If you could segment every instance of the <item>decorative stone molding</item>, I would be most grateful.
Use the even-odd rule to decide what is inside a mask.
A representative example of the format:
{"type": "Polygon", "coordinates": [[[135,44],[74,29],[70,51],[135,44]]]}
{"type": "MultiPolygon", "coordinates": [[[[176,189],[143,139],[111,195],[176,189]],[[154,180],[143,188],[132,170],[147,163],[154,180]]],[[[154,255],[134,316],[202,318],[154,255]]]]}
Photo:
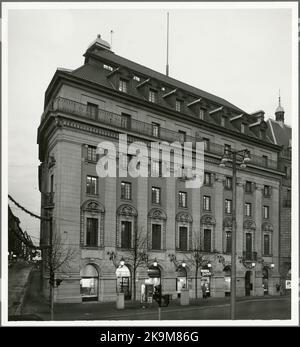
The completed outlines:
{"type": "Polygon", "coordinates": [[[97,201],[93,200],[87,200],[82,204],[82,208],[81,206],[82,211],[86,211],[100,213],[104,213],[105,211],[105,209],[103,205],[97,201]]]}
{"type": "Polygon", "coordinates": [[[176,220],[177,222],[181,222],[192,223],[193,221],[192,216],[188,213],[184,212],[180,212],[179,213],[178,212],[176,216],[176,220]]]}
{"type": "Polygon", "coordinates": [[[256,225],[254,221],[255,220],[250,219],[246,219],[248,220],[245,220],[243,224],[243,228],[249,230],[254,230],[256,229],[256,225]]]}
{"type": "Polygon", "coordinates": [[[136,209],[136,208],[131,205],[125,204],[121,205],[120,205],[117,210],[117,215],[128,216],[132,216],[137,217],[138,213],[136,209]]]}
{"type": "Polygon", "coordinates": [[[237,177],[236,180],[237,185],[239,186],[243,186],[245,183],[245,181],[241,178],[237,177]]]}
{"type": "Polygon", "coordinates": [[[152,208],[148,213],[148,218],[154,219],[165,220],[167,219],[167,216],[165,212],[161,209],[156,208],[152,208]]]}
{"type": "Polygon", "coordinates": [[[206,214],[202,216],[200,220],[201,225],[202,224],[209,225],[215,225],[216,223],[216,222],[215,218],[211,215],[206,214]]]}
{"type": "Polygon", "coordinates": [[[49,169],[55,165],[56,163],[55,157],[52,155],[50,157],[49,155],[48,164],[48,169],[49,169]]]}
{"type": "Polygon", "coordinates": [[[255,186],[255,190],[261,190],[259,191],[263,190],[264,186],[263,184],[256,183],[255,186]]]}
{"type": "Polygon", "coordinates": [[[265,232],[273,232],[274,228],[273,230],[273,226],[272,224],[268,222],[264,222],[263,224],[262,222],[262,231],[265,232]]]}

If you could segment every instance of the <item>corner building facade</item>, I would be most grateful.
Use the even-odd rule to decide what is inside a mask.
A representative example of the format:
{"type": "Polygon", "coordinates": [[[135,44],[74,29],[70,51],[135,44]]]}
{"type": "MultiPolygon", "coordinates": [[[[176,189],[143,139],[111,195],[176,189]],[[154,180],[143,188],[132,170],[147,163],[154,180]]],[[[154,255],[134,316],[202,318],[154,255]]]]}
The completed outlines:
{"type": "MultiPolygon", "coordinates": [[[[223,99],[188,85],[119,56],[111,51],[108,43],[97,37],[84,54],[85,64],[74,71],[58,68],[45,93],[45,108],[38,131],[39,157],[39,185],[42,197],[41,210],[43,215],[53,214],[53,233],[60,236],[62,246],[76,248],[76,257],[70,263],[67,271],[57,271],[55,275],[63,280],[55,292],[55,300],[60,302],[103,301],[114,301],[119,291],[125,292],[125,299],[132,299],[135,279],[137,300],[144,292],[145,288],[160,286],[162,292],[177,297],[183,289],[188,289],[191,297],[201,297],[201,284],[205,283],[210,296],[222,297],[230,294],[230,285],[232,209],[232,168],[219,166],[223,154],[229,149],[239,150],[246,149],[251,152],[251,162],[237,171],[236,201],[237,249],[237,296],[275,294],[279,279],[279,190],[282,177],[278,161],[280,149],[267,134],[267,124],[261,111],[249,114],[223,99]],[[127,134],[128,142],[139,141],[149,144],[154,141],[175,141],[204,142],[205,158],[205,183],[200,189],[186,189],[184,177],[160,177],[160,161],[149,166],[150,171],[158,173],[158,177],[114,177],[99,178],[96,170],[97,158],[96,147],[101,141],[110,141],[118,145],[119,134],[127,134]],[[147,261],[137,268],[135,277],[129,250],[137,233],[146,239],[147,261]],[[200,251],[209,262],[202,266],[197,275],[190,257],[195,248],[194,237],[200,240],[200,251]],[[118,266],[121,259],[125,265],[118,266]]],[[[44,221],[41,225],[41,244],[49,243],[49,226],[44,221]]],[[[48,289],[49,275],[44,267],[43,275],[45,294],[48,289]]],[[[124,164],[118,159],[117,167],[124,164]]]]}

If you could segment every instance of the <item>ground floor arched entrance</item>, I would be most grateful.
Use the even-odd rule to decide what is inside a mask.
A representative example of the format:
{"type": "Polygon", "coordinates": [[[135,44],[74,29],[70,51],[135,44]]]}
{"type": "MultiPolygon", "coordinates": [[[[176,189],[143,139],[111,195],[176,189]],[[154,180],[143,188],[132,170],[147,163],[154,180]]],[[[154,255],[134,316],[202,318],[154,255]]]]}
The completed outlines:
{"type": "Polygon", "coordinates": [[[269,278],[269,273],[267,268],[265,266],[262,271],[262,284],[264,292],[264,295],[268,295],[269,293],[269,282],[268,284],[269,278]]]}
{"type": "Polygon", "coordinates": [[[80,294],[83,302],[84,301],[98,301],[99,291],[99,275],[97,270],[95,266],[88,264],[80,271],[80,278],[81,276],[80,285],[80,294]]]}
{"type": "Polygon", "coordinates": [[[231,288],[231,270],[230,266],[225,266],[224,270],[224,286],[225,296],[230,296],[231,288]]]}
{"type": "Polygon", "coordinates": [[[251,271],[246,271],[245,276],[245,296],[250,296],[251,294],[252,287],[251,280],[251,271]]]}
{"type": "Polygon", "coordinates": [[[131,273],[129,268],[125,265],[121,265],[116,269],[117,287],[117,293],[124,293],[124,299],[127,300],[131,300],[132,291],[131,290],[131,273]]]}
{"type": "Polygon", "coordinates": [[[181,291],[187,289],[188,289],[187,276],[187,272],[185,268],[186,267],[180,266],[177,269],[176,273],[177,275],[176,282],[176,286],[177,296],[180,297],[181,291]]]}
{"type": "Polygon", "coordinates": [[[141,288],[141,301],[147,303],[152,303],[153,301],[153,296],[159,294],[160,296],[162,291],[161,288],[161,271],[159,267],[153,265],[148,268],[147,273],[148,271],[148,278],[146,278],[144,283],[142,283],[141,288]]]}

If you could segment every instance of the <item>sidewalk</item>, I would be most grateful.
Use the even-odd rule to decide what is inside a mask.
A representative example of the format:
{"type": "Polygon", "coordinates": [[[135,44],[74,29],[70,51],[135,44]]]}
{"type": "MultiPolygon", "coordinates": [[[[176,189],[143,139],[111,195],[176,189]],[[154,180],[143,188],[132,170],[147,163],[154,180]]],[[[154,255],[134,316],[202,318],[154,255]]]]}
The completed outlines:
{"type": "Polygon", "coordinates": [[[33,265],[29,263],[25,262],[16,262],[9,267],[8,274],[8,315],[16,315],[20,314],[27,286],[29,282],[30,275],[33,265]]]}
{"type": "MultiPolygon", "coordinates": [[[[97,302],[71,303],[65,303],[55,304],[54,309],[54,316],[56,321],[93,320],[113,320],[152,319],[158,320],[158,305],[155,301],[150,307],[142,308],[140,302],[125,301],[125,310],[117,310],[115,302],[107,302],[103,303],[97,302]]],[[[197,314],[200,310],[205,310],[218,307],[222,310],[229,310],[230,302],[230,297],[221,297],[223,298],[193,299],[190,300],[190,305],[186,306],[181,306],[179,300],[171,300],[168,307],[161,307],[161,313],[164,314],[176,316],[185,311],[189,311],[193,314],[197,314]]],[[[49,304],[47,298],[42,297],[39,286],[39,272],[33,269],[32,279],[29,290],[24,303],[22,314],[31,314],[36,315],[46,321],[50,320],[49,304]]],[[[288,300],[288,297],[276,296],[249,297],[237,297],[237,304],[247,303],[274,302],[274,303],[284,300],[288,300]]]]}

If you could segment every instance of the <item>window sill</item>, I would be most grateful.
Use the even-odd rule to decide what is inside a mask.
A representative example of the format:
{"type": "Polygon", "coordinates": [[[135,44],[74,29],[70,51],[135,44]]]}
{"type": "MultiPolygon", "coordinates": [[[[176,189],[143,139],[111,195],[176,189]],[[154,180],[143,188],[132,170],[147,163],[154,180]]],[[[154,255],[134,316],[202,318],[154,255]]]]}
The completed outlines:
{"type": "Polygon", "coordinates": [[[103,248],[103,246],[92,246],[83,245],[79,246],[83,249],[92,250],[97,250],[101,248],[103,248]]]}
{"type": "Polygon", "coordinates": [[[127,201],[132,201],[131,197],[130,199],[129,199],[122,197],[121,196],[120,200],[127,201]]]}
{"type": "Polygon", "coordinates": [[[262,254],[262,257],[273,257],[273,254],[262,254]]]}
{"type": "Polygon", "coordinates": [[[98,194],[94,194],[86,193],[86,196],[91,197],[97,197],[100,195],[98,194]]]}

